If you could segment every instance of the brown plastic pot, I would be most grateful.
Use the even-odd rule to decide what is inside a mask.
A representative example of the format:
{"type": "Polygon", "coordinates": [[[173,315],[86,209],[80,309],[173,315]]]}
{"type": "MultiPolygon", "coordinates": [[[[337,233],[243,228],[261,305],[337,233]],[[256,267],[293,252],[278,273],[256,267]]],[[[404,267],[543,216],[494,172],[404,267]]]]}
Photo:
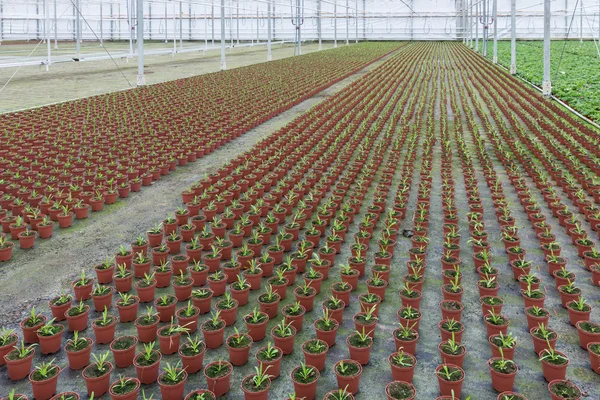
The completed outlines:
{"type": "Polygon", "coordinates": [[[210,363],[206,366],[203,372],[207,382],[208,389],[217,397],[225,395],[229,391],[231,374],[233,371],[233,366],[226,361],[222,362],[229,364],[229,372],[225,375],[220,377],[212,378],[207,375],[206,371],[213,365],[218,364],[218,361],[210,363]]]}
{"type": "Polygon", "coordinates": [[[150,384],[154,383],[158,379],[160,363],[162,356],[160,352],[156,351],[155,352],[158,356],[157,361],[150,365],[141,365],[137,362],[137,358],[143,354],[138,354],[134,359],[134,364],[136,371],[137,377],[142,384],[150,384]]]}
{"type": "Polygon", "coordinates": [[[110,349],[112,352],[115,364],[118,368],[125,368],[131,366],[133,362],[135,355],[136,345],[138,342],[137,336],[127,336],[133,340],[133,344],[129,348],[125,349],[115,349],[116,343],[121,337],[117,338],[110,343],[110,349]]]}
{"type": "Polygon", "coordinates": [[[33,379],[33,377],[36,371],[32,371],[29,375],[29,380],[31,384],[32,388],[33,396],[36,400],[47,400],[51,398],[56,393],[57,383],[61,370],[59,366],[54,367],[59,369],[55,376],[42,380],[37,381],[33,379]]]}
{"type": "Polygon", "coordinates": [[[312,382],[306,383],[298,382],[294,380],[294,374],[296,370],[301,367],[296,367],[291,371],[290,375],[294,388],[295,393],[297,397],[302,398],[306,400],[312,400],[315,398],[317,385],[320,375],[318,370],[315,369],[316,379],[312,382]]]}
{"type": "Polygon", "coordinates": [[[162,377],[167,373],[165,372],[159,376],[158,381],[161,393],[162,400],[181,400],[184,395],[185,384],[187,380],[187,373],[183,370],[181,370],[183,376],[182,381],[176,384],[166,384],[162,382],[162,377]]]}
{"type": "Polygon", "coordinates": [[[72,370],[79,370],[84,368],[90,363],[90,359],[92,347],[94,342],[91,338],[86,338],[88,345],[86,348],[80,350],[74,351],[68,351],[68,343],[65,347],[65,351],[67,355],[69,366],[72,370]]]}
{"type": "Polygon", "coordinates": [[[362,372],[362,367],[360,363],[352,359],[347,359],[345,360],[341,360],[336,363],[333,368],[336,376],[338,387],[340,389],[346,388],[346,391],[353,395],[354,395],[359,391],[360,379],[362,372]],[[338,372],[338,367],[342,361],[346,364],[352,363],[358,367],[358,371],[355,375],[351,376],[345,376],[338,372]]]}
{"type": "Polygon", "coordinates": [[[462,392],[462,387],[464,380],[465,374],[462,368],[453,365],[447,364],[440,364],[436,369],[436,374],[440,390],[440,394],[443,396],[453,396],[459,399],[462,392]],[[450,367],[454,367],[459,369],[462,374],[462,378],[456,381],[448,381],[441,378],[438,372],[442,369],[444,365],[448,365],[450,367]]]}
{"type": "Polygon", "coordinates": [[[109,391],[110,383],[110,378],[113,367],[112,363],[107,363],[108,367],[108,371],[103,375],[99,377],[90,377],[86,376],[87,369],[92,367],[96,364],[90,364],[83,370],[82,375],[86,385],[88,395],[94,394],[94,395],[99,397],[103,395],[109,391]]]}
{"type": "Polygon", "coordinates": [[[115,382],[111,385],[109,389],[109,393],[111,397],[111,400],[136,400],[141,386],[141,382],[137,378],[133,378],[129,377],[128,379],[136,384],[135,388],[131,391],[127,393],[123,394],[118,394],[113,391],[113,389],[116,385],[120,383],[120,380],[115,382]]]}

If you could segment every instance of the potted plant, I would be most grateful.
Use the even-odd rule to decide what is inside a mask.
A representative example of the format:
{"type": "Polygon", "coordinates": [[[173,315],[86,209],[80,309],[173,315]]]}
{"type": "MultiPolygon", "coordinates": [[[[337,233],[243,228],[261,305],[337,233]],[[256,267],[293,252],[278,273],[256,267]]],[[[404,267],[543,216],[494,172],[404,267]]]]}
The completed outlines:
{"type": "Polygon", "coordinates": [[[417,309],[410,306],[406,307],[402,307],[399,311],[398,309],[397,315],[401,325],[406,326],[413,326],[414,324],[414,328],[417,332],[422,315],[421,312],[417,309]]]}
{"type": "MultiPolygon", "coordinates": [[[[51,354],[59,351],[62,339],[62,334],[64,330],[64,326],[59,324],[54,324],[55,319],[54,318],[48,321],[37,330],[37,335],[41,350],[42,354],[51,354]]],[[[10,339],[10,335],[4,340],[5,343],[10,339]]],[[[16,343],[16,336],[14,336],[14,343],[16,343]]],[[[5,351],[3,355],[9,352],[5,351]]]]}
{"type": "Polygon", "coordinates": [[[140,301],[139,297],[126,293],[119,293],[120,298],[116,304],[118,310],[119,316],[119,322],[124,323],[135,321],[137,317],[138,306],[140,301]]]}
{"type": "Polygon", "coordinates": [[[386,384],[386,394],[389,400],[413,400],[416,396],[416,390],[413,385],[408,382],[398,381],[394,381],[386,384]]]}
{"type": "Polygon", "coordinates": [[[87,277],[85,272],[86,271],[82,270],[80,278],[72,282],[72,286],[75,294],[75,300],[79,301],[82,300],[87,300],[92,297],[92,293],[94,280],[91,278],[87,277]]]}
{"type": "Polygon", "coordinates": [[[271,342],[268,342],[267,345],[261,348],[257,351],[256,356],[257,362],[265,368],[269,367],[271,372],[271,379],[276,379],[280,374],[281,361],[283,353],[277,346],[273,346],[271,342]]]}
{"type": "Polygon", "coordinates": [[[139,339],[135,336],[120,336],[112,341],[110,345],[110,349],[112,352],[115,363],[118,368],[124,368],[128,367],[132,365],[135,354],[135,349],[139,339]]]}
{"type": "Polygon", "coordinates": [[[362,331],[357,330],[352,334],[347,337],[346,342],[349,348],[350,358],[358,362],[363,365],[368,364],[370,357],[371,348],[373,344],[373,338],[369,334],[369,332],[366,332],[364,327],[362,327],[362,331]]]}
{"type": "Polygon", "coordinates": [[[173,281],[173,286],[175,293],[176,300],[180,302],[187,300],[191,297],[192,290],[192,286],[194,282],[190,276],[186,276],[182,270],[173,281]]]}
{"type": "Polygon", "coordinates": [[[291,354],[293,352],[294,344],[294,339],[297,332],[294,326],[290,323],[286,323],[285,318],[283,318],[280,323],[273,327],[271,331],[271,335],[273,338],[275,346],[281,349],[282,353],[285,355],[291,354]]]}
{"type": "Polygon", "coordinates": [[[600,342],[600,324],[588,321],[581,321],[576,323],[576,327],[578,331],[580,346],[586,350],[588,343],[593,342],[600,342]]]}
{"type": "Polygon", "coordinates": [[[184,392],[184,386],[187,379],[187,374],[185,370],[180,367],[180,363],[173,365],[167,362],[163,373],[159,376],[158,381],[161,393],[162,399],[167,400],[179,400],[183,398],[184,392]]]}
{"type": "Polygon", "coordinates": [[[175,310],[177,302],[177,298],[175,296],[166,294],[154,300],[154,305],[157,311],[159,316],[160,322],[169,322],[174,318],[175,314],[175,310]]]}
{"type": "Polygon", "coordinates": [[[213,295],[213,291],[208,288],[203,288],[199,289],[192,290],[192,299],[194,306],[200,310],[200,314],[205,314],[210,312],[211,306],[211,302],[213,295]]]}
{"type": "Polygon", "coordinates": [[[203,363],[206,346],[202,340],[200,340],[198,336],[192,337],[188,335],[187,342],[183,344],[179,350],[179,354],[182,360],[182,363],[184,368],[188,374],[193,374],[199,371],[203,368],[203,363]]]}
{"type": "Polygon", "coordinates": [[[307,400],[315,399],[317,383],[320,376],[319,371],[314,367],[301,363],[301,365],[293,369],[290,374],[294,387],[295,394],[300,398],[304,398],[307,400]]]}
{"type": "Polygon", "coordinates": [[[105,309],[112,308],[112,298],[114,290],[112,287],[100,284],[93,289],[92,295],[94,306],[95,312],[101,312],[105,309]]]}
{"type": "Polygon", "coordinates": [[[453,333],[452,338],[442,342],[438,345],[438,349],[442,359],[443,363],[455,365],[462,368],[463,363],[466,353],[466,349],[464,345],[455,340],[455,337],[453,333]]]}
{"type": "MultiPolygon", "coordinates": [[[[416,329],[417,322],[410,324],[410,322],[407,322],[404,324],[401,323],[399,327],[393,331],[393,335],[397,352],[401,347],[409,354],[415,355],[417,340],[418,342],[419,335],[416,329]]],[[[442,332],[442,340],[448,340],[449,337],[445,339],[442,332]]]]}
{"type": "Polygon", "coordinates": [[[351,359],[339,360],[334,366],[334,373],[335,373],[339,389],[344,389],[353,395],[357,393],[359,389],[360,379],[362,372],[362,367],[360,363],[351,359]]]}
{"type": "Polygon", "coordinates": [[[111,385],[109,389],[109,393],[111,397],[111,400],[136,400],[138,395],[141,384],[139,380],[135,378],[126,378],[121,375],[118,380],[111,385]]]}
{"type": "Polygon", "coordinates": [[[534,344],[534,350],[539,356],[540,352],[549,346],[553,348],[555,347],[558,336],[556,332],[545,325],[546,324],[541,323],[537,327],[530,329],[530,334],[533,340],[534,344]]]}
{"type": "Polygon", "coordinates": [[[255,367],[256,374],[247,376],[242,380],[241,387],[246,400],[268,400],[268,392],[271,383],[270,379],[270,375],[265,372],[271,367],[269,366],[263,369],[263,364],[259,364],[259,367],[255,367]]]}
{"type": "Polygon", "coordinates": [[[267,323],[269,319],[268,315],[265,313],[260,311],[255,307],[252,312],[244,316],[244,321],[248,330],[248,334],[252,337],[253,342],[261,341],[266,335],[267,323]]]}
{"type": "Polygon", "coordinates": [[[302,348],[304,355],[305,359],[305,363],[312,366],[316,368],[320,371],[324,369],[325,365],[326,358],[329,347],[324,341],[317,339],[309,339],[303,343],[302,348]]]}
{"type": "Polygon", "coordinates": [[[279,294],[274,291],[273,286],[270,284],[265,287],[265,293],[259,295],[258,300],[260,307],[260,311],[268,315],[269,319],[272,319],[276,317],[278,313],[278,308],[281,297],[279,294]]]}
{"type": "Polygon", "coordinates": [[[81,332],[87,328],[88,318],[90,307],[81,301],[80,301],[78,305],[70,307],[65,313],[66,318],[68,323],[68,327],[70,331],[77,331],[81,332]]]}
{"type": "Polygon", "coordinates": [[[10,329],[3,328],[0,332],[0,366],[5,364],[4,356],[11,352],[18,341],[18,337],[14,330],[10,329]]]}
{"type": "Polygon", "coordinates": [[[42,313],[37,313],[35,307],[32,307],[29,316],[20,322],[20,325],[25,343],[38,343],[38,339],[37,332],[46,322],[46,318],[42,313]]]}
{"type": "Polygon", "coordinates": [[[82,375],[86,384],[88,395],[94,394],[94,395],[99,397],[108,392],[110,384],[110,375],[114,365],[107,361],[110,353],[108,351],[98,356],[92,354],[94,361],[93,363],[89,365],[83,370],[82,375]]]}
{"type": "Polygon", "coordinates": [[[440,390],[440,394],[443,396],[453,396],[459,399],[462,392],[462,387],[465,375],[464,371],[459,367],[449,364],[441,364],[436,369],[436,373],[440,390]]]}
{"type": "Polygon", "coordinates": [[[188,333],[188,329],[186,327],[177,325],[173,323],[173,319],[170,324],[158,329],[158,334],[160,350],[163,355],[168,355],[173,354],[177,352],[179,348],[181,335],[184,333],[188,333]]]}
{"type": "Polygon", "coordinates": [[[226,327],[234,324],[237,318],[237,314],[238,304],[237,300],[233,299],[228,291],[225,295],[225,298],[221,300],[216,303],[216,309],[220,312],[221,318],[225,321],[226,327]]]}
{"type": "Polygon", "coordinates": [[[99,344],[108,344],[114,340],[115,331],[117,322],[117,318],[114,316],[108,314],[108,309],[105,307],[101,317],[93,321],[92,326],[94,330],[96,341],[99,344]]]}
{"type": "Polygon", "coordinates": [[[303,319],[306,312],[305,308],[300,301],[296,301],[287,305],[283,307],[281,311],[284,317],[286,323],[291,323],[298,332],[302,330],[303,319]]]}
{"type": "Polygon", "coordinates": [[[52,359],[51,361],[39,363],[29,375],[29,380],[31,384],[34,398],[40,400],[49,400],[56,392],[58,378],[61,371],[60,367],[54,363],[55,359],[52,359]]]}
{"type": "Polygon", "coordinates": [[[406,353],[401,349],[394,353],[389,356],[388,361],[391,367],[392,376],[394,381],[403,381],[408,383],[412,383],[412,382],[417,361],[413,355],[406,353]]]}
{"type": "Polygon", "coordinates": [[[227,276],[222,271],[218,270],[210,274],[207,278],[210,288],[213,292],[214,296],[218,297],[224,294],[226,290],[227,280],[227,276]]]}
{"type": "Polygon", "coordinates": [[[213,392],[203,389],[199,389],[201,390],[195,390],[189,393],[185,398],[185,400],[215,400],[216,398],[213,392]]]}
{"type": "Polygon", "coordinates": [[[65,346],[65,350],[68,358],[69,366],[72,370],[77,370],[85,368],[89,364],[93,342],[91,338],[79,337],[79,334],[76,330],[72,339],[68,340],[65,346]]]}
{"type": "Polygon", "coordinates": [[[137,377],[142,384],[152,384],[157,380],[159,372],[159,367],[162,357],[160,352],[154,349],[155,343],[156,342],[144,343],[144,351],[136,355],[134,359],[134,364],[136,371],[137,377]]]}
{"type": "Polygon", "coordinates": [[[12,254],[14,246],[14,243],[10,241],[6,240],[4,236],[0,236],[0,261],[4,262],[9,260],[12,258],[12,254]]]}
{"type": "Polygon", "coordinates": [[[71,307],[72,302],[73,298],[72,296],[63,292],[61,295],[56,296],[48,302],[50,308],[52,313],[52,317],[58,322],[65,320],[65,313],[69,307],[71,307]]]}
{"type": "Polygon", "coordinates": [[[500,349],[501,357],[493,357],[488,362],[488,366],[490,370],[492,381],[492,386],[497,392],[511,391],[514,385],[514,380],[518,371],[518,367],[514,361],[503,357],[502,349],[500,349]]]}
{"type": "Polygon", "coordinates": [[[542,363],[542,369],[544,377],[548,382],[555,380],[564,380],[566,376],[566,372],[569,362],[569,360],[564,353],[559,352],[550,346],[549,346],[540,353],[540,360],[542,363]]]}
{"type": "Polygon", "coordinates": [[[239,366],[244,365],[248,361],[250,350],[252,343],[252,337],[246,333],[240,333],[235,327],[234,329],[236,333],[228,337],[226,342],[229,352],[230,359],[230,363],[235,366],[239,366]]]}
{"type": "Polygon", "coordinates": [[[211,313],[211,318],[201,324],[201,328],[205,341],[206,347],[210,349],[214,349],[220,347],[224,340],[224,330],[226,325],[224,320],[220,318],[220,310],[211,313]]]}
{"type": "MultiPolygon", "coordinates": [[[[120,293],[125,293],[130,291],[133,285],[133,278],[134,274],[132,270],[128,269],[125,265],[120,265],[117,272],[113,275],[112,279],[114,280],[116,290],[120,293]]],[[[142,295],[136,285],[136,289],[138,290],[138,295],[142,295]]]]}
{"type": "Polygon", "coordinates": [[[507,359],[513,360],[516,347],[516,338],[510,333],[504,335],[501,331],[499,334],[490,336],[488,339],[492,350],[492,357],[503,357],[507,359]]]}
{"type": "Polygon", "coordinates": [[[583,296],[580,296],[578,300],[571,301],[566,304],[569,315],[570,324],[574,326],[580,321],[588,321],[592,310],[591,306],[588,305],[583,296]]]}
{"type": "Polygon", "coordinates": [[[250,287],[250,285],[245,278],[241,275],[237,275],[237,281],[231,284],[230,287],[231,296],[237,301],[239,306],[245,306],[248,302],[250,287]]]}
{"type": "MultiPolygon", "coordinates": [[[[344,301],[332,295],[327,299],[322,302],[322,306],[324,310],[326,309],[331,317],[337,321],[341,325],[343,317],[343,312],[346,306],[344,301]]],[[[361,308],[363,308],[363,304],[361,301],[361,308]]]]}
{"type": "Polygon", "coordinates": [[[582,393],[580,389],[574,384],[568,380],[553,380],[548,385],[548,389],[552,397],[552,400],[578,400],[582,397],[582,393]]]}
{"type": "Polygon", "coordinates": [[[24,340],[22,340],[19,346],[14,346],[14,349],[4,356],[4,360],[7,366],[8,374],[9,379],[13,381],[20,380],[28,376],[31,370],[33,357],[35,353],[33,345],[27,346],[26,348],[24,340]]]}
{"type": "Polygon", "coordinates": [[[134,324],[136,328],[138,336],[140,342],[145,343],[153,342],[156,338],[157,334],[157,329],[160,319],[158,314],[153,311],[152,307],[147,307],[146,313],[140,316],[135,320],[134,324]]]}
{"type": "Polygon", "coordinates": [[[339,323],[335,319],[331,318],[330,314],[329,309],[325,308],[323,311],[323,316],[315,320],[314,325],[316,333],[317,338],[324,341],[331,348],[336,342],[336,337],[337,331],[339,327],[339,323]]]}
{"type": "Polygon", "coordinates": [[[503,315],[495,313],[492,311],[484,317],[485,324],[487,329],[488,337],[492,335],[499,334],[500,332],[507,333],[508,327],[510,323],[509,319],[503,315]]]}
{"type": "Polygon", "coordinates": [[[217,397],[225,395],[229,390],[230,382],[230,378],[233,371],[233,366],[229,362],[219,359],[219,360],[211,363],[206,366],[203,373],[206,378],[208,389],[217,397]]]}

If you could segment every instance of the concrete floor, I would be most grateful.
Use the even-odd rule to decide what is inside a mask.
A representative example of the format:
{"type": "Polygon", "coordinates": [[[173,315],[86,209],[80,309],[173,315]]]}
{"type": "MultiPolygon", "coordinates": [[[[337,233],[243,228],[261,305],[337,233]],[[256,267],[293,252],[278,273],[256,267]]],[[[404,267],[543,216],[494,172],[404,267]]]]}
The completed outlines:
{"type": "MultiPolygon", "coordinates": [[[[137,74],[137,58],[118,57],[110,60],[64,63],[58,63],[50,66],[49,73],[43,65],[5,68],[0,68],[0,88],[10,81],[0,93],[0,113],[2,113],[111,92],[135,87],[137,74]]],[[[213,72],[220,71],[220,51],[218,47],[205,52],[201,51],[168,55],[151,55],[145,57],[146,83],[153,84],[213,72]]],[[[252,47],[242,47],[227,49],[226,59],[228,69],[265,62],[267,57],[267,49],[263,44],[252,47]]],[[[17,61],[24,62],[35,47],[35,44],[11,44],[4,42],[0,48],[0,64],[17,61]]],[[[288,44],[273,44],[272,55],[274,60],[294,56],[294,45],[288,44]]],[[[105,42],[105,48],[112,54],[128,54],[128,42],[105,42]]],[[[99,54],[102,50],[98,43],[84,43],[82,54],[99,54]]],[[[59,54],[74,55],[73,43],[59,43],[59,54]]],[[[167,43],[148,43],[147,50],[172,49],[167,43]]],[[[307,43],[302,46],[303,54],[318,51],[318,43],[307,43]]],[[[46,48],[40,45],[30,58],[43,56],[46,48]]],[[[199,43],[185,43],[183,48],[196,47],[203,48],[204,42],[199,43]]],[[[323,43],[323,49],[333,48],[333,43],[323,43]]]]}

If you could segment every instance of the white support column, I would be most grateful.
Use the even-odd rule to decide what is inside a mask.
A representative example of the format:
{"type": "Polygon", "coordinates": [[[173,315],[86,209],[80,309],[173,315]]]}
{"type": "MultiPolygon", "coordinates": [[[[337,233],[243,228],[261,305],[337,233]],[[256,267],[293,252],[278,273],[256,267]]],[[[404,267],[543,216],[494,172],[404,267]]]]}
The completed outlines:
{"type": "Polygon", "coordinates": [[[469,48],[472,48],[473,40],[472,34],[473,32],[473,0],[469,0],[468,13],[467,12],[468,18],[468,33],[467,44],[469,48]]]}
{"type": "Polygon", "coordinates": [[[76,2],[77,8],[75,15],[76,14],[75,26],[76,34],[76,52],[78,60],[80,58],[81,46],[81,20],[80,16],[81,4],[81,0],[77,0],[76,2]]]}
{"type": "Polygon", "coordinates": [[[183,48],[183,43],[182,39],[183,33],[183,12],[182,3],[180,0],[179,5],[179,26],[180,46],[180,50],[184,49],[183,48]]]}
{"type": "Polygon", "coordinates": [[[355,0],[355,39],[355,43],[358,43],[359,39],[358,34],[358,23],[359,17],[358,0],[355,0]]]}
{"type": "Polygon", "coordinates": [[[271,7],[271,0],[268,0],[267,19],[267,27],[268,31],[267,40],[267,61],[272,61],[272,28],[271,7]]]}
{"type": "Polygon", "coordinates": [[[322,50],[322,23],[321,4],[321,0],[317,0],[317,17],[318,17],[317,21],[318,41],[318,50],[322,50]]]}
{"type": "Polygon", "coordinates": [[[176,13],[176,5],[175,1],[173,1],[172,6],[172,10],[173,16],[172,14],[173,28],[173,48],[172,57],[174,57],[177,51],[177,40],[176,36],[177,32],[176,13]]]}
{"type": "Polygon", "coordinates": [[[496,64],[498,63],[498,51],[497,47],[498,41],[498,31],[497,27],[498,23],[497,18],[497,4],[498,0],[493,0],[493,29],[494,33],[493,44],[493,63],[496,64]]]}
{"type": "Polygon", "coordinates": [[[580,36],[580,43],[583,43],[583,4],[583,0],[579,0],[580,8],[580,20],[579,24],[580,36]]]}
{"type": "Polygon", "coordinates": [[[103,7],[101,2],[99,6],[100,16],[100,46],[103,47],[103,7]]]}
{"type": "Polygon", "coordinates": [[[164,31],[165,35],[164,42],[167,43],[168,43],[168,31],[167,27],[168,23],[168,6],[166,2],[164,4],[164,20],[165,18],[164,25],[164,31]]]}
{"type": "Polygon", "coordinates": [[[205,51],[209,50],[208,49],[208,18],[207,7],[205,4],[204,11],[204,26],[205,46],[205,51]]]}
{"type": "Polygon", "coordinates": [[[296,26],[297,24],[296,31],[297,29],[298,52],[297,54],[298,56],[302,55],[302,46],[301,31],[301,27],[303,20],[304,11],[302,5],[301,0],[296,0],[296,5],[297,21],[296,26]]]}
{"type": "Polygon", "coordinates": [[[58,37],[57,10],[57,0],[54,0],[54,7],[53,11],[54,15],[54,49],[58,49],[58,37]]]}
{"type": "Polygon", "coordinates": [[[229,13],[230,27],[229,31],[230,43],[230,51],[233,49],[234,45],[233,25],[233,8],[232,0],[229,0],[229,13]]]}
{"type": "Polygon", "coordinates": [[[346,0],[346,45],[350,44],[349,43],[349,0],[346,0]]]}
{"type": "Polygon", "coordinates": [[[47,45],[47,54],[46,71],[49,71],[49,66],[51,63],[51,46],[50,31],[51,27],[50,18],[50,0],[45,0],[44,4],[45,8],[44,12],[45,16],[45,21],[44,25],[45,31],[45,37],[47,45]]]}
{"type": "Polygon", "coordinates": [[[334,0],[334,48],[337,48],[337,0],[334,0]]]}
{"type": "Polygon", "coordinates": [[[551,0],[544,0],[544,46],[543,44],[544,51],[543,62],[544,60],[543,69],[543,80],[542,87],[543,95],[547,97],[551,96],[552,92],[550,68],[550,30],[551,26],[550,22],[551,16],[551,0]]]}
{"type": "Polygon", "coordinates": [[[515,76],[516,73],[516,0],[511,0],[511,56],[510,73],[515,76]]]}
{"type": "Polygon", "coordinates": [[[214,9],[214,5],[215,4],[211,5],[211,15],[212,27],[211,25],[212,31],[212,47],[216,46],[215,45],[215,18],[214,9]]]}
{"type": "Polygon", "coordinates": [[[259,14],[259,7],[257,3],[257,9],[256,16],[257,14],[256,23],[257,30],[256,35],[256,43],[259,44],[260,40],[260,31],[259,14]]]}
{"type": "Polygon", "coordinates": [[[143,4],[144,0],[137,0],[137,22],[136,26],[137,38],[138,68],[137,81],[137,86],[145,86],[144,63],[144,11],[143,4]]]}
{"type": "Polygon", "coordinates": [[[475,51],[479,53],[479,0],[476,0],[475,9],[475,32],[476,30],[475,39],[475,51]]]}
{"type": "MultiPolygon", "coordinates": [[[[221,11],[220,9],[221,15],[220,21],[221,25],[221,64],[220,69],[222,70],[226,70],[226,63],[225,40],[225,0],[221,0],[221,11]]],[[[214,25],[214,20],[213,23],[214,25]]]]}
{"type": "Polygon", "coordinates": [[[367,30],[366,11],[366,0],[363,0],[363,37],[366,42],[367,39],[367,30]]]}
{"type": "Polygon", "coordinates": [[[137,0],[131,0],[128,12],[129,16],[130,42],[129,40],[130,48],[130,58],[134,57],[133,56],[134,50],[133,46],[134,36],[134,19],[135,1],[137,0]]]}
{"type": "Polygon", "coordinates": [[[239,0],[236,0],[236,35],[237,43],[238,47],[240,43],[240,39],[239,20],[239,0]]]}

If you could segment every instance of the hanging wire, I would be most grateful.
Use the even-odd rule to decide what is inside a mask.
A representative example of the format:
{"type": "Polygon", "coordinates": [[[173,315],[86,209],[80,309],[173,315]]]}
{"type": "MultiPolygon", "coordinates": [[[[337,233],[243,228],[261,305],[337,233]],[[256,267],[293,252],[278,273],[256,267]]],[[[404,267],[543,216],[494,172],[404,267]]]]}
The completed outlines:
{"type": "MultiPolygon", "coordinates": [[[[27,62],[28,60],[37,49],[41,43],[46,39],[42,38],[34,48],[18,67],[15,71],[7,81],[0,89],[0,93],[4,90],[21,69],[27,62]]],[[[56,25],[52,25],[48,30],[48,35],[56,29],[56,25]]],[[[57,18],[59,19],[63,17],[67,10],[66,8],[61,15],[57,18]]]]}
{"type": "Polygon", "coordinates": [[[577,0],[574,8],[573,13],[566,36],[566,38],[564,41],[559,60],[554,76],[554,80],[556,80],[556,74],[559,72],[561,63],[562,63],[562,59],[566,48],[567,41],[569,37],[575,16],[576,11],[580,0],[577,0]]]}
{"type": "MultiPolygon", "coordinates": [[[[105,46],[102,47],[112,61],[116,67],[128,84],[129,86],[133,88],[133,86],[129,80],[121,69],[105,46]]],[[[80,10],[76,5],[73,0],[70,0],[71,3],[76,11],[80,16],[88,27],[89,27],[89,23],[88,21],[83,15],[80,10]]],[[[97,39],[99,40],[99,38],[94,30],[90,28],[90,29],[96,38],[97,39]]]]}

